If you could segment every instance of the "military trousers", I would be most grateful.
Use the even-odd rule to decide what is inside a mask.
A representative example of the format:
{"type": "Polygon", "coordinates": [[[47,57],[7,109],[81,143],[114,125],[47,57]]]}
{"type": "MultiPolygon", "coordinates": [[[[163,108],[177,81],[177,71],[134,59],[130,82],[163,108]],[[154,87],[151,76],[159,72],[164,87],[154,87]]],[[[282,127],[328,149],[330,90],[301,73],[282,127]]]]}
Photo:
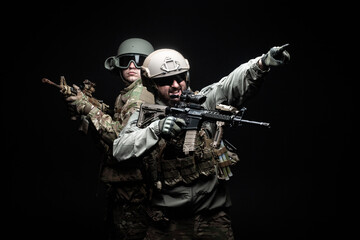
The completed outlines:
{"type": "Polygon", "coordinates": [[[212,239],[227,240],[233,240],[234,238],[232,229],[231,224],[231,220],[229,215],[226,211],[222,210],[208,212],[196,214],[192,216],[181,217],[181,214],[177,216],[169,216],[169,221],[160,223],[151,221],[146,234],[145,240],[208,240],[212,239]]]}
{"type": "Polygon", "coordinates": [[[127,184],[126,187],[113,187],[108,191],[107,198],[107,209],[106,222],[107,240],[140,240],[144,239],[147,230],[148,220],[148,216],[146,210],[146,205],[142,192],[143,192],[141,184],[127,184]],[[132,194],[137,196],[130,199],[126,199],[123,197],[128,195],[131,191],[126,188],[132,188],[132,194]]]}

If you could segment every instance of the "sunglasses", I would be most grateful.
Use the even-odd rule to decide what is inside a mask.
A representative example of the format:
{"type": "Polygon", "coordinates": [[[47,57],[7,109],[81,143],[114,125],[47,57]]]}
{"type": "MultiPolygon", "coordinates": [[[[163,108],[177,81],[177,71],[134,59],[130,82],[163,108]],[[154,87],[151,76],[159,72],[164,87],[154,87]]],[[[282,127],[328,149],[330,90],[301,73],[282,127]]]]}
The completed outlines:
{"type": "Polygon", "coordinates": [[[171,86],[173,84],[174,80],[178,82],[176,83],[181,83],[181,82],[186,80],[186,71],[185,73],[181,73],[179,74],[166,77],[156,78],[154,79],[155,83],[159,86],[167,86],[165,85],[171,86]]]}
{"type": "Polygon", "coordinates": [[[129,68],[129,67],[132,61],[135,65],[135,67],[139,69],[143,64],[146,57],[147,56],[136,54],[128,54],[130,55],[126,55],[118,56],[118,61],[116,61],[116,65],[118,68],[125,69],[129,68]]]}

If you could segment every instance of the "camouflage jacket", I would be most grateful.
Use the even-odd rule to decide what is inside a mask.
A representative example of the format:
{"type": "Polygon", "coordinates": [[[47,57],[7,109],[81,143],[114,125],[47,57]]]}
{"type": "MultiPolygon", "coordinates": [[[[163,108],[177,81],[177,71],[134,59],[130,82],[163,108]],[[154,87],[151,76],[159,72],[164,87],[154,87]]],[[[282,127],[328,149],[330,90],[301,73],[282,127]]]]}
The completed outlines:
{"type": "Polygon", "coordinates": [[[89,112],[88,117],[100,135],[110,135],[111,137],[105,136],[113,141],[117,137],[122,129],[126,124],[129,117],[134,110],[139,108],[142,102],[154,102],[152,93],[151,95],[142,84],[141,79],[139,79],[126,88],[121,91],[115,102],[114,111],[114,115],[113,117],[103,112],[99,109],[95,107],[89,112]]]}
{"type": "Polygon", "coordinates": [[[142,85],[141,79],[139,79],[126,88],[121,91],[115,102],[114,109],[114,116],[110,116],[109,114],[103,112],[99,109],[95,107],[90,111],[86,117],[93,124],[91,124],[97,133],[97,138],[98,142],[105,152],[105,159],[102,165],[101,175],[100,179],[104,182],[123,182],[141,180],[142,176],[140,169],[132,164],[131,166],[126,166],[124,164],[120,164],[112,155],[112,150],[113,142],[126,124],[132,112],[139,108],[142,102],[146,102],[153,103],[154,101],[153,95],[147,91],[146,87],[142,85]]]}

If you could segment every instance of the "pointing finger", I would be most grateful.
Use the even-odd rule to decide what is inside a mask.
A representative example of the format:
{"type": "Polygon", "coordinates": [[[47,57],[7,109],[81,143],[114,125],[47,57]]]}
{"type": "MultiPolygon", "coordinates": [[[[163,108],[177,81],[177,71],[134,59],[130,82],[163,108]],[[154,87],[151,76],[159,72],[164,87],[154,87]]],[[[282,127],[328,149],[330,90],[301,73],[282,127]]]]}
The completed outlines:
{"type": "Polygon", "coordinates": [[[285,44],[280,47],[279,46],[278,52],[281,52],[285,50],[290,44],[288,43],[286,44],[285,44]]]}

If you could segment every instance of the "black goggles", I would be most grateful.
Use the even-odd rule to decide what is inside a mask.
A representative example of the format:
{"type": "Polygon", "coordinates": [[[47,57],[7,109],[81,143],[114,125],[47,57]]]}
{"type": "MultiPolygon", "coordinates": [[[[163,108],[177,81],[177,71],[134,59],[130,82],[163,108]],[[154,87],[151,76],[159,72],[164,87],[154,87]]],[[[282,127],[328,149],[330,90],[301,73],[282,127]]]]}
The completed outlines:
{"type": "Polygon", "coordinates": [[[176,83],[181,83],[181,82],[186,80],[186,72],[166,77],[156,78],[155,77],[154,82],[159,86],[167,86],[165,85],[171,86],[173,84],[174,80],[178,82],[176,83]]]}
{"type": "Polygon", "coordinates": [[[143,64],[146,57],[146,56],[138,54],[128,54],[130,55],[126,55],[118,56],[117,67],[122,68],[120,69],[125,69],[129,68],[129,67],[132,61],[134,63],[136,68],[140,68],[143,64]]]}

